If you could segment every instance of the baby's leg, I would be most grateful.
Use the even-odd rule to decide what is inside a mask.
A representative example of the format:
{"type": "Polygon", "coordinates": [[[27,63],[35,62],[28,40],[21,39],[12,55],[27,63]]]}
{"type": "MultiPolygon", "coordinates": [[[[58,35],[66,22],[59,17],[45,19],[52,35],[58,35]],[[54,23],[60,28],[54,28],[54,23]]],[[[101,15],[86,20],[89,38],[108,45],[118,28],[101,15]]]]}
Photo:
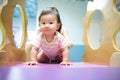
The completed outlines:
{"type": "Polygon", "coordinates": [[[37,61],[40,63],[49,63],[49,59],[48,58],[44,53],[43,51],[40,51],[37,56],[37,61]]]}
{"type": "Polygon", "coordinates": [[[55,58],[55,60],[58,62],[56,63],[61,63],[63,59],[63,54],[62,56],[63,51],[61,50],[60,50],[56,53],[58,54],[55,58]]]}

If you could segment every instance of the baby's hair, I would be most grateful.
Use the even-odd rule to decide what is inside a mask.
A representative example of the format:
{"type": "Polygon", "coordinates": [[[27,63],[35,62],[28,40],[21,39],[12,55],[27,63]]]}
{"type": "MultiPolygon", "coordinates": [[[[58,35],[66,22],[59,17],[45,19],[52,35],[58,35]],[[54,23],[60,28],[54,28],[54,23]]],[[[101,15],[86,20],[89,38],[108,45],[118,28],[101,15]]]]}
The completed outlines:
{"type": "Polygon", "coordinates": [[[43,10],[42,11],[39,17],[39,21],[40,23],[41,16],[49,14],[55,14],[57,18],[57,22],[60,23],[60,28],[56,31],[61,32],[62,23],[60,17],[59,12],[56,7],[49,7],[43,10]]]}

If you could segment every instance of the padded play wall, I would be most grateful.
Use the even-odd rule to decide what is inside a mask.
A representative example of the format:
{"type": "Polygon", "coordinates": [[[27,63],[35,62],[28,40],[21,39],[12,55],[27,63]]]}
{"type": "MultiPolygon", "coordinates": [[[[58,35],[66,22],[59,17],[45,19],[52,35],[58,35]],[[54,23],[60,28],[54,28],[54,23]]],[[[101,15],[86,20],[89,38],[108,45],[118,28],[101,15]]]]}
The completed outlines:
{"type": "Polygon", "coordinates": [[[25,50],[24,46],[25,48],[25,44],[27,37],[27,32],[26,34],[27,26],[26,28],[27,24],[26,12],[26,1],[24,0],[3,0],[3,1],[0,5],[0,28],[2,32],[2,41],[0,45],[0,65],[11,65],[17,62],[26,61],[26,55],[25,50]],[[13,14],[15,9],[17,5],[19,5],[21,14],[22,16],[22,32],[23,30],[22,35],[21,41],[18,48],[16,48],[14,41],[12,28],[13,26],[12,22],[13,20],[13,14]]]}
{"type": "MultiPolygon", "coordinates": [[[[117,47],[116,41],[116,37],[117,35],[120,31],[120,13],[116,8],[116,4],[117,0],[94,0],[93,2],[89,2],[87,6],[87,13],[85,17],[84,18],[84,24],[83,22],[84,28],[84,33],[83,40],[85,44],[86,48],[86,50],[84,56],[84,60],[85,62],[89,62],[97,64],[110,65],[110,60],[112,63],[112,57],[115,55],[112,55],[116,52],[119,52],[120,50],[120,48],[117,47]],[[96,36],[99,32],[101,28],[102,32],[101,30],[101,36],[99,36],[103,39],[98,40],[98,43],[97,41],[98,36],[96,36]],[[101,26],[94,26],[95,23],[99,24],[101,26]],[[99,15],[101,15],[102,16],[98,18],[99,15]],[[98,44],[99,41],[100,45],[95,45],[98,44]],[[99,28],[95,29],[97,28],[95,27],[101,27],[99,28]],[[96,30],[93,30],[94,29],[96,30]]],[[[118,60],[120,59],[116,59],[116,62],[120,61],[118,60]]],[[[118,57],[116,56],[120,56],[120,54],[115,56],[117,57],[116,58],[118,57]]],[[[119,42],[120,44],[120,40],[119,38],[119,42]]]]}
{"type": "MultiPolygon", "coordinates": [[[[120,32],[120,14],[116,9],[115,5],[116,5],[117,0],[94,0],[92,1],[88,1],[87,10],[86,16],[84,17],[83,24],[84,30],[83,41],[85,45],[85,52],[83,57],[83,61],[92,63],[106,65],[110,65],[110,60],[113,54],[120,51],[118,47],[117,49],[116,42],[116,37],[118,32],[120,32]]],[[[16,63],[21,62],[27,61],[27,58],[28,56],[25,51],[25,46],[27,39],[27,24],[26,5],[26,1],[24,0],[3,0],[3,1],[0,5],[0,29],[2,32],[2,41],[0,45],[0,65],[11,65],[16,63]],[[22,15],[22,34],[21,41],[17,48],[14,42],[12,27],[13,27],[12,20],[13,22],[13,16],[14,10],[17,5],[19,5],[20,11],[22,15]]]]}

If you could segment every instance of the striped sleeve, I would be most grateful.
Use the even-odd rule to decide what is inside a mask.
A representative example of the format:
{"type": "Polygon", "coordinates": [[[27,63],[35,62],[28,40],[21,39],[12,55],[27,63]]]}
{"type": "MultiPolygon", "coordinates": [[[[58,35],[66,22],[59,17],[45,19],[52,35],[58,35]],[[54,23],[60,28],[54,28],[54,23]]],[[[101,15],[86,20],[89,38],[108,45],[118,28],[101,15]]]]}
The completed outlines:
{"type": "Polygon", "coordinates": [[[32,45],[38,48],[40,48],[41,42],[41,34],[38,34],[35,38],[34,40],[33,38],[32,45]]]}

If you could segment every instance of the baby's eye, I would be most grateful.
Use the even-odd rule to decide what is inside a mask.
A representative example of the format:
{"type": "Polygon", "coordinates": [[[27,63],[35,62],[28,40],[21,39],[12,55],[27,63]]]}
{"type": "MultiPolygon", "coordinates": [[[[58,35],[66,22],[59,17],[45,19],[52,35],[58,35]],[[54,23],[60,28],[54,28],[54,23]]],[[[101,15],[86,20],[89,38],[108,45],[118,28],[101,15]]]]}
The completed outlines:
{"type": "Polygon", "coordinates": [[[53,24],[53,22],[50,22],[50,24],[53,24]]]}
{"type": "Polygon", "coordinates": [[[45,22],[41,23],[44,24],[45,24],[45,22]]]}

